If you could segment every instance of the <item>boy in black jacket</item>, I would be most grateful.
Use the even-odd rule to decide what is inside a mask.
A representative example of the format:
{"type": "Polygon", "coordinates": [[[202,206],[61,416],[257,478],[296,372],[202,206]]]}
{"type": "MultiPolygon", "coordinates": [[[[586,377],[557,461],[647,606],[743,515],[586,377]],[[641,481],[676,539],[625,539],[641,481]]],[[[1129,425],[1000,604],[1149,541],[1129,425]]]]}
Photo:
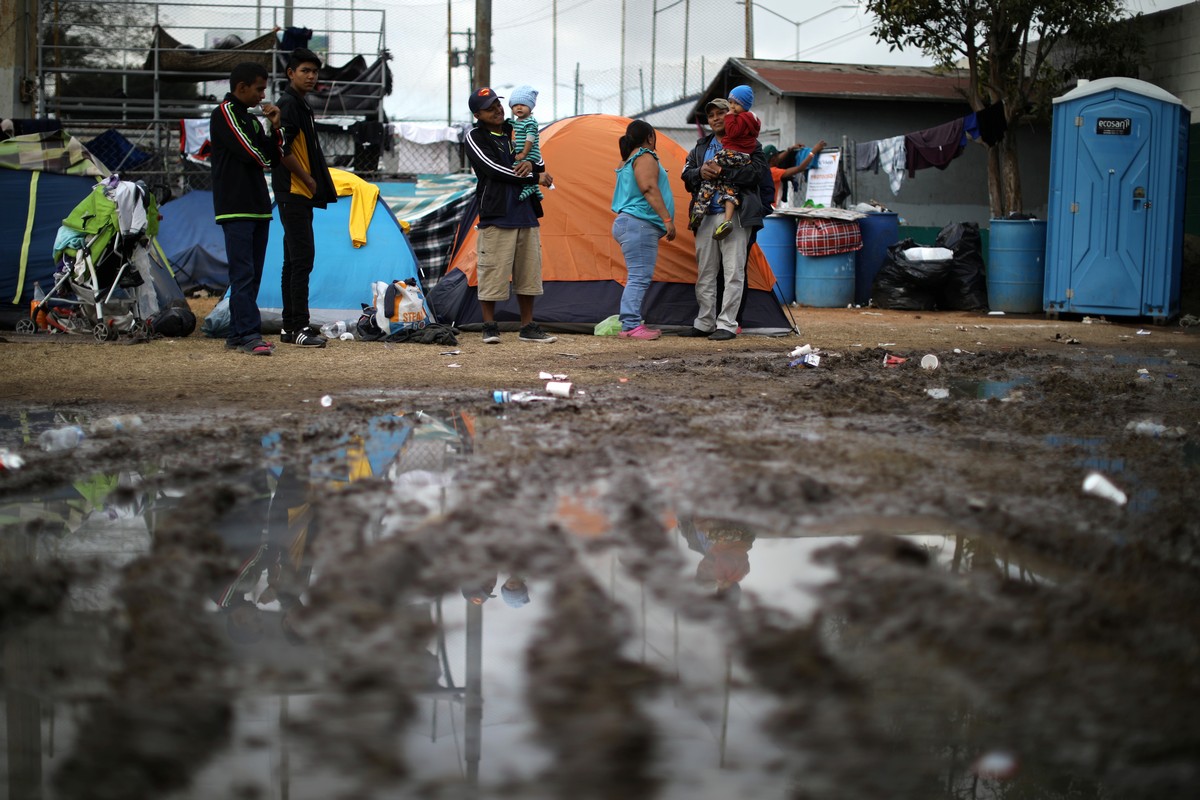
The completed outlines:
{"type": "Polygon", "coordinates": [[[258,63],[244,62],[236,66],[230,73],[230,92],[211,115],[210,132],[215,221],[223,228],[230,276],[230,327],[225,347],[254,355],[271,355],[274,346],[262,339],[257,297],[262,274],[272,212],[264,173],[278,158],[280,109],[264,100],[268,77],[266,69],[258,63]],[[248,109],[260,105],[264,114],[276,129],[275,138],[268,134],[248,109]]]}
{"type": "Polygon", "coordinates": [[[314,116],[304,97],[316,87],[321,61],[315,53],[302,47],[292,51],[287,68],[289,84],[278,101],[284,137],[281,144],[282,156],[273,171],[273,188],[284,233],[284,260],[282,268],[282,342],[308,347],[324,347],[327,340],[310,324],[309,301],[309,284],[315,256],[315,247],[312,225],[314,208],[323,208],[337,201],[337,195],[315,129],[314,116]]]}
{"type": "Polygon", "coordinates": [[[522,187],[539,184],[549,188],[552,180],[542,161],[515,163],[512,125],[506,121],[501,98],[486,86],[471,93],[468,104],[478,124],[466,135],[467,154],[477,178],[477,195],[479,206],[477,253],[478,292],[483,320],[483,343],[500,343],[499,329],[494,316],[496,303],[509,299],[510,284],[516,295],[521,319],[520,340],[543,343],[556,342],[556,337],[548,335],[533,319],[534,299],[543,293],[539,228],[538,220],[542,215],[541,200],[534,194],[523,200],[518,197],[522,187]]]}

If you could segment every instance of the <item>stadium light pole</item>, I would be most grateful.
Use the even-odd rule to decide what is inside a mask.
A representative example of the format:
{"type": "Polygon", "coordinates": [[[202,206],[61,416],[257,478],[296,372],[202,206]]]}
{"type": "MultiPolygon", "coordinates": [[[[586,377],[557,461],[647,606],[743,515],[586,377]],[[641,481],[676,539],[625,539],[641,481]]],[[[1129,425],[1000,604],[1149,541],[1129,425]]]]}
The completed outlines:
{"type": "Polygon", "coordinates": [[[855,9],[858,5],[850,3],[844,3],[833,6],[811,17],[799,21],[793,20],[759,3],[747,0],[748,27],[747,40],[747,57],[754,57],[750,54],[753,48],[752,21],[749,17],[751,5],[756,7],[794,26],[795,30],[795,51],[794,55],[798,60],[800,51],[799,40],[800,26],[840,9],[855,9]]]}

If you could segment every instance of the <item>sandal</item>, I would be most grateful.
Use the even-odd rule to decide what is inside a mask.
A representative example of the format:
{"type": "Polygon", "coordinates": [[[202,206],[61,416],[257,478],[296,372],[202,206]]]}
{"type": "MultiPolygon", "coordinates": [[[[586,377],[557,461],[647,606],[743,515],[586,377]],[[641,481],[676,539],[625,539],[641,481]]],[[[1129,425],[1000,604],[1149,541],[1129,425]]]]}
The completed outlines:
{"type": "Polygon", "coordinates": [[[243,353],[260,356],[268,356],[272,354],[272,347],[267,343],[260,339],[244,343],[238,349],[243,353]]]}

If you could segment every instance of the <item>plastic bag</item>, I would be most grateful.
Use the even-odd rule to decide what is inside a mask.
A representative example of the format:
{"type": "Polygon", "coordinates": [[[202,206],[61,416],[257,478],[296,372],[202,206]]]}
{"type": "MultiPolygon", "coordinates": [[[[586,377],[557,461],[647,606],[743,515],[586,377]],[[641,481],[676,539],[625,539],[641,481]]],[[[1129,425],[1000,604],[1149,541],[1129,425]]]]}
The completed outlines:
{"type": "Polygon", "coordinates": [[[212,310],[206,317],[201,327],[202,333],[209,338],[226,338],[231,328],[231,314],[229,306],[229,297],[227,294],[212,310]]]}
{"type": "Polygon", "coordinates": [[[372,284],[373,298],[373,305],[376,310],[376,321],[380,329],[389,333],[405,330],[415,330],[425,327],[428,321],[423,294],[418,286],[400,281],[385,282],[379,281],[372,284]]]}
{"type": "Polygon", "coordinates": [[[596,324],[594,328],[594,335],[599,336],[617,336],[621,329],[621,324],[619,319],[619,315],[613,315],[596,324]]]}

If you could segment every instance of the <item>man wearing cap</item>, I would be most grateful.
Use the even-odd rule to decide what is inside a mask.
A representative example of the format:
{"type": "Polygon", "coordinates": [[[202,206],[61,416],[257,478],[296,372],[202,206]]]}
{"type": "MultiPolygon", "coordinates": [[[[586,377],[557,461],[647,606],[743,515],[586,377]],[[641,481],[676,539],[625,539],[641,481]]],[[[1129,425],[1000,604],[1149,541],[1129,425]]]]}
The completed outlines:
{"type": "Polygon", "coordinates": [[[712,133],[700,139],[688,155],[681,177],[688,191],[695,197],[703,180],[720,178],[737,187],[741,200],[732,219],[733,229],[724,239],[714,239],[711,234],[724,209],[714,202],[709,205],[708,212],[696,235],[697,282],[695,288],[698,312],[692,328],[680,335],[723,341],[735,338],[738,327],[737,316],[745,288],[745,270],[750,233],[762,227],[764,210],[758,189],[768,171],[761,146],[755,142],[748,165],[737,167],[721,167],[714,161],[725,132],[724,119],[730,108],[728,100],[717,98],[706,103],[705,112],[712,133]],[[717,283],[724,274],[720,307],[717,307],[717,283]]]}
{"type": "Polygon", "coordinates": [[[467,154],[476,177],[479,208],[477,251],[478,294],[483,320],[483,343],[500,343],[499,329],[495,319],[495,304],[509,299],[510,285],[516,295],[521,319],[519,340],[541,343],[556,342],[556,337],[547,335],[533,319],[534,299],[543,293],[539,228],[538,219],[543,215],[541,199],[535,194],[520,198],[522,187],[539,185],[549,187],[553,181],[542,160],[516,162],[512,125],[506,120],[502,99],[485,86],[472,92],[468,102],[477,124],[466,134],[467,154]]]}

